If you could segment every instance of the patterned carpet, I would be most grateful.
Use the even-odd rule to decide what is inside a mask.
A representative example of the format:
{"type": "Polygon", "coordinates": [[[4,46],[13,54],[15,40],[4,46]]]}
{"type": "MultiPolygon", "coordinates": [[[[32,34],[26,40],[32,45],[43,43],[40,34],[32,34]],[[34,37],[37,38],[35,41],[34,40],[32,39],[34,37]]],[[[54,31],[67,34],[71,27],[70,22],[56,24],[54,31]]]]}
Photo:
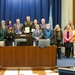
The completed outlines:
{"type": "Polygon", "coordinates": [[[0,70],[0,75],[58,75],[58,73],[55,73],[50,70],[0,70]]]}

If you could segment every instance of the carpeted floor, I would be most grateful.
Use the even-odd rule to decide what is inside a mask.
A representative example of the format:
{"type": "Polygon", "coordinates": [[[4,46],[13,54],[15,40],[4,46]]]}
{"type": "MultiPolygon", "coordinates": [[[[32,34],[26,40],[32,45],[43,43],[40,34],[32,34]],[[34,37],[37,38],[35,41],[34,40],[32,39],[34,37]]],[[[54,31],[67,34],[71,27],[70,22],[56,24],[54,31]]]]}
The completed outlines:
{"type": "Polygon", "coordinates": [[[72,58],[66,58],[64,55],[61,59],[57,59],[57,66],[75,66],[75,58],[71,57],[72,58]]]}

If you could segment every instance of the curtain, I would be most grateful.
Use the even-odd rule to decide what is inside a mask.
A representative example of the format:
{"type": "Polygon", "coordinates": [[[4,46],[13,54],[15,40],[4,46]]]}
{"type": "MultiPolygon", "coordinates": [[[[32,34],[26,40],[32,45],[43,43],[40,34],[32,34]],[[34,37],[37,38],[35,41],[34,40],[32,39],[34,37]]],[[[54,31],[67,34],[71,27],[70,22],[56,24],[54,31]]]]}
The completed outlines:
{"type": "Polygon", "coordinates": [[[52,6],[53,4],[53,9],[52,7],[53,11],[52,10],[53,13],[53,26],[54,28],[56,24],[59,24],[61,28],[61,0],[52,0],[53,2],[52,6]]]}
{"type": "MultiPolygon", "coordinates": [[[[41,19],[44,18],[45,18],[47,24],[49,21],[49,16],[50,4],[50,0],[0,0],[0,21],[3,20],[5,20],[7,23],[8,20],[12,20],[13,23],[17,22],[16,21],[16,19],[20,19],[22,23],[26,20],[26,16],[30,16],[31,18],[31,20],[37,19],[39,24],[40,22],[41,24],[41,19]]],[[[53,25],[54,27],[56,23],[59,23],[60,25],[61,21],[61,6],[60,8],[61,4],[60,1],[62,0],[53,0],[53,9],[52,7],[53,11],[53,25]]]]}

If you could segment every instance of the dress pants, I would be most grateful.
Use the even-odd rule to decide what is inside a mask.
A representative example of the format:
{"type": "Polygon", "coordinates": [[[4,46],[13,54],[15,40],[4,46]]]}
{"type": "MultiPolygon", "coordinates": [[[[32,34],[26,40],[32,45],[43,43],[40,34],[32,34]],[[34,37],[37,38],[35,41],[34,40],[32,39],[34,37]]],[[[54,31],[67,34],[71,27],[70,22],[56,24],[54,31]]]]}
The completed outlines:
{"type": "Polygon", "coordinates": [[[65,52],[67,58],[70,58],[71,48],[66,48],[66,52],[65,50],[66,54],[65,52]]]}
{"type": "Polygon", "coordinates": [[[62,41],[58,40],[57,41],[57,50],[58,58],[61,59],[61,49],[60,42],[62,41]]]}
{"type": "Polygon", "coordinates": [[[61,48],[57,48],[58,59],[61,59],[61,48]]]}

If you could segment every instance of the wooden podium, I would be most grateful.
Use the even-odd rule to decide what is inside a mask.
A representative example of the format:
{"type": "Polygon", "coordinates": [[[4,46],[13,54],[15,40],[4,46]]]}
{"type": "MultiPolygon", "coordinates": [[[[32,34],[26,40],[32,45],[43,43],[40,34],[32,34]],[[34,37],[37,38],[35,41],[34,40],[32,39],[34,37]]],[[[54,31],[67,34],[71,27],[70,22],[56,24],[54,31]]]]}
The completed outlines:
{"type": "Polygon", "coordinates": [[[47,67],[48,65],[48,67],[52,66],[56,66],[57,62],[57,54],[56,51],[57,53],[56,48],[58,47],[54,46],[50,46],[45,48],[40,48],[36,46],[35,47],[31,46],[18,46],[10,47],[6,46],[8,47],[0,47],[0,66],[5,67],[47,67]]]}
{"type": "Polygon", "coordinates": [[[15,41],[17,39],[21,40],[19,39],[25,39],[27,41],[23,42],[25,41],[20,42],[22,41],[17,41],[19,42],[18,46],[33,46],[33,41],[32,34],[18,34],[15,36],[15,41]],[[24,36],[23,37],[23,35],[24,35],[24,36]]]}

